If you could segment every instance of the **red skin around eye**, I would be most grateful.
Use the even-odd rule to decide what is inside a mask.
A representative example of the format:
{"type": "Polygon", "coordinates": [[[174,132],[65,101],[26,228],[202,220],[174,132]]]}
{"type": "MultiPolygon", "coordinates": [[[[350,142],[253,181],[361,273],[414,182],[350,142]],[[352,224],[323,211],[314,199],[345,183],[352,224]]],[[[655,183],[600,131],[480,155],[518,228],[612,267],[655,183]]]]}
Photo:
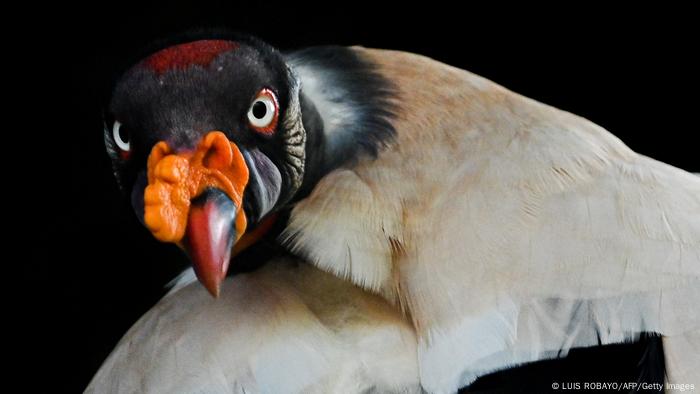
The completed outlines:
{"type": "Polygon", "coordinates": [[[272,120],[268,126],[263,128],[257,127],[251,124],[251,127],[257,132],[266,136],[270,136],[274,134],[278,121],[279,110],[279,106],[277,98],[275,94],[269,89],[265,88],[257,95],[256,99],[264,96],[269,98],[273,101],[274,105],[274,115],[272,120]]]}

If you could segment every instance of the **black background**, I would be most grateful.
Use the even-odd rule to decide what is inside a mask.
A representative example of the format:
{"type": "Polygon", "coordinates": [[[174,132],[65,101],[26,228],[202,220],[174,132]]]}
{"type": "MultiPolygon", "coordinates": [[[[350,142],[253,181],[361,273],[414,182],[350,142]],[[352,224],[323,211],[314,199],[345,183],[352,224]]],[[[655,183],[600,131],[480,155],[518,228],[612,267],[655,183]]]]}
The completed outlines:
{"type": "Polygon", "coordinates": [[[57,86],[49,89],[57,96],[48,106],[59,108],[60,118],[49,118],[49,132],[58,132],[58,141],[50,147],[52,164],[60,169],[47,182],[52,194],[41,194],[35,206],[44,229],[39,244],[32,247],[33,262],[22,268],[33,290],[22,296],[30,315],[43,318],[33,335],[39,345],[27,368],[41,371],[37,384],[47,383],[52,391],[80,392],[121,336],[164,292],[164,286],[187,263],[175,248],[157,243],[139,224],[117,190],[103,146],[99,98],[114,66],[154,38],[194,27],[224,26],[257,35],[282,50],[320,44],[360,45],[420,53],[486,77],[524,95],[586,117],[613,132],[636,151],[691,171],[700,172],[697,117],[700,61],[696,60],[699,30],[689,10],[629,9],[513,9],[504,3],[488,9],[433,2],[395,5],[327,2],[317,6],[296,3],[219,1],[134,3],[111,1],[41,10],[50,21],[42,43],[46,56],[42,75],[57,86]]]}

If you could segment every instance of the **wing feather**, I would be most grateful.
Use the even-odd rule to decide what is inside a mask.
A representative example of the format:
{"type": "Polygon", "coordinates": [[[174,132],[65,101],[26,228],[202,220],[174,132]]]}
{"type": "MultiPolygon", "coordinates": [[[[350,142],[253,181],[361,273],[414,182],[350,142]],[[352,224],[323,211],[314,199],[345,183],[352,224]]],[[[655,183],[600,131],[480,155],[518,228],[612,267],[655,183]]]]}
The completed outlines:
{"type": "Polygon", "coordinates": [[[700,177],[637,154],[604,129],[584,119],[515,94],[479,76],[412,54],[356,48],[361,55],[371,59],[399,86],[400,112],[396,121],[397,141],[374,160],[366,160],[328,175],[309,197],[294,208],[287,233],[295,249],[321,268],[335,272],[404,306],[413,320],[419,339],[419,365],[422,385],[430,392],[452,392],[486,373],[525,362],[561,356],[574,347],[623,342],[649,331],[674,336],[700,329],[700,177]],[[329,251],[346,251],[353,259],[329,251]]]}
{"type": "Polygon", "coordinates": [[[419,392],[415,351],[415,338],[411,327],[381,299],[308,265],[277,259],[254,273],[241,275],[225,280],[220,298],[214,299],[197,283],[184,284],[165,297],[130,329],[94,377],[86,393],[130,393],[137,392],[160,393],[182,392],[193,393],[291,393],[364,392],[373,389],[383,392],[419,392]]]}

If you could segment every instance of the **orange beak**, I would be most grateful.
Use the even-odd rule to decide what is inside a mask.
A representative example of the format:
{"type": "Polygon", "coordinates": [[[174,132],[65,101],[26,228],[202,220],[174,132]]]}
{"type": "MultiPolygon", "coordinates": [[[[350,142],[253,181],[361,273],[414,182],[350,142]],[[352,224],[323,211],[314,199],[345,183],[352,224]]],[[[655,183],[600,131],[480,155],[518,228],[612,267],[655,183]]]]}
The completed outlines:
{"type": "Polygon", "coordinates": [[[176,243],[188,252],[198,278],[212,295],[218,296],[221,284],[226,275],[233,246],[245,232],[247,223],[242,207],[242,197],[249,178],[249,170],[239,149],[220,130],[207,133],[194,151],[175,154],[166,143],[161,141],[154,146],[148,158],[148,185],[145,190],[144,201],[144,222],[156,238],[164,242],[176,243]]]}

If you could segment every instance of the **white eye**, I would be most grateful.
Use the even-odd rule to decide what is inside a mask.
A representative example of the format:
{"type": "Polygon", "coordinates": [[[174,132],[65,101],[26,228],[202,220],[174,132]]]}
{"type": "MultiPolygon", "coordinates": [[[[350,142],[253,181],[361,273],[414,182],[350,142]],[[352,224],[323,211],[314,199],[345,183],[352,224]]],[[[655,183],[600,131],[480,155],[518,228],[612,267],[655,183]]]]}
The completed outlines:
{"type": "Polygon", "coordinates": [[[248,119],[252,126],[259,128],[264,128],[269,126],[274,118],[275,108],[274,101],[270,97],[262,96],[256,99],[251,106],[248,112],[248,119]]]}
{"type": "Polygon", "coordinates": [[[264,134],[272,134],[276,125],[278,113],[278,106],[276,98],[273,92],[267,89],[263,89],[258,95],[251,105],[247,115],[248,120],[251,126],[257,131],[264,134]]]}
{"type": "Polygon", "coordinates": [[[112,134],[113,138],[119,149],[125,152],[129,152],[130,148],[130,137],[127,131],[123,128],[121,123],[119,121],[115,121],[113,127],[112,134]]]}

